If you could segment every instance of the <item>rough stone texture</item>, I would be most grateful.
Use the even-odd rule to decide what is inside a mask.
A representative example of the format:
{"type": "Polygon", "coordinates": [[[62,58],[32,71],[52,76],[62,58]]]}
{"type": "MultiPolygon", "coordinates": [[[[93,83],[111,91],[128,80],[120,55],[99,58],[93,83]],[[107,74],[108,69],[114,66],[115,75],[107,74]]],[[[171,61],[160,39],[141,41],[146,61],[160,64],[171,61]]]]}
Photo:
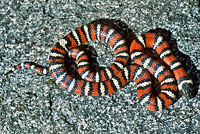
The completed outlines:
{"type": "MultiPolygon", "coordinates": [[[[188,0],[183,2],[182,0],[142,0],[138,1],[128,0],[110,0],[106,1],[98,0],[45,0],[0,0],[0,86],[0,134],[29,134],[33,133],[50,134],[62,134],[66,133],[70,134],[107,133],[172,133],[200,133],[200,96],[199,92],[192,100],[180,99],[166,110],[160,112],[149,112],[138,103],[136,91],[136,86],[133,81],[117,92],[111,95],[103,97],[89,97],[69,94],[65,91],[61,90],[57,85],[52,82],[51,77],[47,76],[41,76],[28,70],[19,70],[5,78],[3,74],[9,70],[15,64],[25,61],[33,61],[42,65],[48,65],[48,54],[53,45],[62,37],[77,27],[84,25],[101,18],[119,20],[126,24],[137,36],[151,29],[162,28],[171,32],[174,39],[176,40],[179,51],[189,56],[191,60],[199,71],[200,69],[200,11],[198,0],[188,0]]],[[[96,48],[101,56],[107,60],[105,49],[100,48],[96,48]]],[[[195,80],[199,83],[199,79],[195,80]]],[[[200,85],[196,85],[198,89],[200,85]]]]}

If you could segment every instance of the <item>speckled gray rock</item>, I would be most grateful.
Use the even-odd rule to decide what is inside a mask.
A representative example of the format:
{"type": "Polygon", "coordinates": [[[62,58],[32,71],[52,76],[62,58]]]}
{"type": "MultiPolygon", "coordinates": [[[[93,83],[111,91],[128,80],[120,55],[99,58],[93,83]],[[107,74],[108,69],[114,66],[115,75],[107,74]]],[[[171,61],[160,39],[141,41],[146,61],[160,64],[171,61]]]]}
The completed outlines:
{"type": "MultiPolygon", "coordinates": [[[[25,61],[33,61],[42,65],[48,65],[48,54],[54,43],[75,28],[101,18],[112,19],[123,21],[137,35],[158,27],[170,31],[177,42],[179,50],[191,58],[198,70],[200,70],[200,14],[197,0],[192,1],[172,0],[142,0],[138,1],[126,0],[110,0],[106,1],[98,0],[70,0],[66,1],[62,0],[48,0],[44,1],[24,0],[1,0],[0,5],[0,88],[0,134],[30,134],[35,133],[40,134],[67,134],[110,133],[174,133],[200,133],[200,95],[199,93],[192,99],[188,101],[183,98],[179,99],[176,103],[165,110],[161,112],[151,112],[146,110],[138,103],[136,91],[136,84],[132,82],[114,94],[103,97],[93,97],[74,95],[69,94],[61,89],[51,81],[51,77],[38,75],[26,69],[17,71],[6,78],[1,75],[6,72],[15,64],[25,61]]],[[[110,61],[105,52],[106,48],[100,48],[96,47],[99,55],[109,63],[110,61]]]]}

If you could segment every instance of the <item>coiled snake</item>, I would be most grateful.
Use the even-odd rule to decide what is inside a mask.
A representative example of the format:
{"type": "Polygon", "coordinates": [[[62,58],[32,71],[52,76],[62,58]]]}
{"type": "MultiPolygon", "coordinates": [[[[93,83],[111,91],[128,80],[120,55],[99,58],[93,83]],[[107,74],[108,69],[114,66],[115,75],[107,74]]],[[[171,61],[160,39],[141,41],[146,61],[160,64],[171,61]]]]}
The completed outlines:
{"type": "Polygon", "coordinates": [[[40,74],[47,74],[49,72],[59,86],[64,89],[72,93],[83,95],[99,96],[108,95],[113,93],[124,86],[129,82],[133,80],[136,81],[137,87],[137,95],[140,103],[149,110],[154,111],[158,111],[169,107],[173,102],[175,100],[178,88],[184,94],[188,94],[188,90],[192,87],[192,82],[183,68],[181,64],[173,55],[168,45],[167,41],[164,40],[162,36],[159,36],[154,33],[146,33],[132,41],[129,51],[124,38],[112,28],[101,24],[90,24],[78,28],[68,34],[62,39],[54,45],[50,53],[49,62],[49,67],[44,67],[32,62],[26,62],[18,64],[7,73],[5,74],[7,75],[19,68],[23,68],[24,67],[29,68],[40,74]],[[102,41],[110,46],[116,55],[114,62],[109,66],[98,71],[94,72],[90,70],[89,61],[87,56],[84,51],[79,50],[77,47],[93,40],[97,40],[102,41]],[[78,72],[82,79],[77,79],[70,75],[65,65],[65,61],[70,57],[74,58],[76,62],[78,72]],[[147,47],[154,49],[165,63],[169,66],[173,73],[173,74],[162,65],[144,53],[144,48],[149,48],[147,47]],[[160,82],[161,90],[158,95],[153,94],[152,91],[151,79],[149,73],[150,73],[160,82]],[[129,56],[130,55],[131,64],[128,66],[129,56]]]}

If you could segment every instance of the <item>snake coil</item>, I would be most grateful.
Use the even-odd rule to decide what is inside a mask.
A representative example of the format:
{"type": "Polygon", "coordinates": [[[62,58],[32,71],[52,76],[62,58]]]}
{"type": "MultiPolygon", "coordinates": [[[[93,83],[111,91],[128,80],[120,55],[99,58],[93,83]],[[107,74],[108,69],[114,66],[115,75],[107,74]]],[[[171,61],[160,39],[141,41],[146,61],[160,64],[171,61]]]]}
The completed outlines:
{"type": "Polygon", "coordinates": [[[136,81],[137,87],[137,95],[140,103],[149,110],[154,111],[159,111],[168,107],[173,103],[176,98],[178,88],[184,94],[189,94],[189,89],[192,88],[192,82],[183,68],[181,64],[173,55],[169,47],[168,43],[164,40],[162,36],[159,36],[153,33],[146,33],[138,37],[132,41],[129,51],[124,38],[112,28],[101,24],[89,24],[76,29],[57,42],[53,47],[50,53],[49,62],[49,67],[44,67],[32,62],[26,62],[18,64],[7,73],[6,76],[19,68],[29,68],[40,74],[47,74],[49,72],[59,86],[64,89],[72,93],[83,95],[99,96],[108,95],[113,93],[124,86],[129,82],[133,80],[136,81]],[[83,45],[88,42],[93,40],[99,40],[109,45],[116,55],[114,62],[109,66],[98,71],[94,72],[90,70],[89,61],[87,56],[84,51],[79,50],[77,46],[83,45]],[[74,58],[77,64],[78,72],[82,79],[77,79],[70,75],[65,65],[65,61],[70,57],[74,58]],[[163,61],[169,66],[173,73],[173,74],[162,65],[147,55],[144,51],[145,48],[151,48],[155,50],[163,61]],[[152,91],[151,79],[149,73],[153,75],[160,82],[161,90],[158,95],[153,94],[152,91]],[[130,54],[131,64],[128,66],[129,56],[130,54]]]}

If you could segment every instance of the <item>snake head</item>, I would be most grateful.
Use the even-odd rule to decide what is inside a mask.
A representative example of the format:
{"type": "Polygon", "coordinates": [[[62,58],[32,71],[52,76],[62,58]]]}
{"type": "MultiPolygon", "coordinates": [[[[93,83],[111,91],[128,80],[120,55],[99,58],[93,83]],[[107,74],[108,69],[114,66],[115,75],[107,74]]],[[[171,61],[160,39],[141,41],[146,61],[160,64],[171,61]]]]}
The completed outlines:
{"type": "Polygon", "coordinates": [[[195,95],[194,87],[192,82],[193,81],[189,80],[188,81],[183,83],[182,85],[181,96],[184,96],[189,99],[193,98],[195,95]]]}

